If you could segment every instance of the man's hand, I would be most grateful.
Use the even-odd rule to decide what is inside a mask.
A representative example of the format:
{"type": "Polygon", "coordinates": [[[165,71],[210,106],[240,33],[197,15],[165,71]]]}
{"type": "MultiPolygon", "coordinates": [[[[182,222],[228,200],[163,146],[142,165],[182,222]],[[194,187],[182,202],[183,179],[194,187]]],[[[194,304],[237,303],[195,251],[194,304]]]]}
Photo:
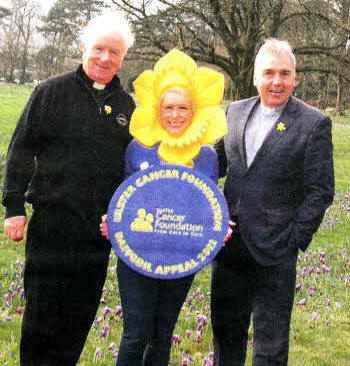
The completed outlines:
{"type": "Polygon", "coordinates": [[[232,234],[233,230],[233,229],[236,225],[236,223],[230,220],[229,221],[229,225],[226,236],[225,235],[224,242],[224,247],[225,245],[229,240],[232,234]]]}
{"type": "Polygon", "coordinates": [[[5,219],[4,226],[4,231],[7,238],[13,241],[17,242],[22,240],[24,236],[24,230],[26,223],[26,218],[23,216],[16,216],[9,218],[5,219]]]}
{"type": "Polygon", "coordinates": [[[101,218],[100,228],[101,234],[104,237],[108,240],[109,238],[108,239],[107,226],[107,215],[103,215],[101,218]]]}

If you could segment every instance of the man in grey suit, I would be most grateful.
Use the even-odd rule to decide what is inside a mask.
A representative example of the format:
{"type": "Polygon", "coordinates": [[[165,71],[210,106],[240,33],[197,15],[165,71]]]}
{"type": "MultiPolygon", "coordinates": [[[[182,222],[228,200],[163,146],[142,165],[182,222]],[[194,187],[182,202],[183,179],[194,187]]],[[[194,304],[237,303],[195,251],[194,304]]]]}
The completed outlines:
{"type": "Polygon", "coordinates": [[[294,298],[297,250],[305,251],[322,221],[326,208],[333,202],[334,187],[331,129],[331,120],[316,110],[291,95],[295,84],[295,58],[288,42],[270,39],[260,49],[255,61],[254,80],[259,96],[232,103],[227,108],[228,135],[215,146],[219,157],[221,177],[227,175],[224,190],[231,218],[236,223],[231,238],[213,262],[212,273],[212,296],[211,301],[214,348],[214,366],[243,366],[245,362],[249,323],[253,314],[253,366],[286,366],[288,359],[289,327],[294,298]]]}

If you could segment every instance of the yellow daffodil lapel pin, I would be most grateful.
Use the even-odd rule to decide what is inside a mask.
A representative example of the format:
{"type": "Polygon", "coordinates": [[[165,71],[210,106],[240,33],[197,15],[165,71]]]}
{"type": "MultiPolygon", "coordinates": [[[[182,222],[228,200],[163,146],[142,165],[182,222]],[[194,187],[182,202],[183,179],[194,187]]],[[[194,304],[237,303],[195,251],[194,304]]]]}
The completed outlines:
{"type": "Polygon", "coordinates": [[[107,115],[111,113],[112,109],[109,105],[105,105],[104,108],[105,111],[107,115]]]}
{"type": "Polygon", "coordinates": [[[277,131],[282,132],[286,129],[284,123],[280,122],[279,122],[277,126],[277,131]]]}

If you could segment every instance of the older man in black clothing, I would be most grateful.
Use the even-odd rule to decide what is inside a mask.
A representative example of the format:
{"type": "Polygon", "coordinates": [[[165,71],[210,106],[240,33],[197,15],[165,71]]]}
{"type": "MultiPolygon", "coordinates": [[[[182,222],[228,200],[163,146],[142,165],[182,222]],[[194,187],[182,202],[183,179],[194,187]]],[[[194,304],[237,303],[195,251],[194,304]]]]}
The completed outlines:
{"type": "Polygon", "coordinates": [[[124,152],[131,138],[128,132],[128,122],[135,107],[133,100],[123,89],[116,74],[120,68],[128,48],[133,43],[133,36],[125,19],[119,14],[96,17],[88,25],[84,34],[82,63],[76,71],[52,78],[40,84],[33,92],[19,119],[8,150],[3,195],[3,204],[6,208],[5,233],[12,241],[22,240],[26,222],[24,202],[32,204],[34,211],[27,230],[24,282],[26,305],[23,318],[20,351],[21,366],[60,365],[76,365],[97,310],[106,274],[111,244],[101,237],[99,230],[100,216],[105,213],[111,196],[123,179],[124,169],[124,152]]]}

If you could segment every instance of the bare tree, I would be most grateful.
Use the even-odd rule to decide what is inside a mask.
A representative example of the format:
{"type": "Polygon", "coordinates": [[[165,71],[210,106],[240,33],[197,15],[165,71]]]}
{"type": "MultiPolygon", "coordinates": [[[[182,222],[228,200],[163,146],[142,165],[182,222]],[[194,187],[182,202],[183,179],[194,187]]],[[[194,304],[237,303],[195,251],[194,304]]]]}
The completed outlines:
{"type": "Polygon", "coordinates": [[[38,12],[39,6],[36,0],[12,0],[10,9],[0,25],[1,39],[2,40],[0,54],[3,71],[9,81],[13,81],[15,78],[15,71],[18,71],[18,77],[21,83],[24,83],[26,79],[26,74],[28,66],[30,43],[35,32],[35,23],[38,18],[38,12]]]}
{"type": "Polygon", "coordinates": [[[134,24],[136,32],[136,46],[132,51],[132,57],[154,60],[172,48],[177,46],[187,52],[195,59],[202,62],[215,65],[225,72],[232,81],[236,98],[251,96],[254,91],[252,84],[254,56],[263,38],[274,36],[282,20],[281,16],[285,1],[280,0],[247,0],[243,2],[224,0],[208,0],[202,1],[190,0],[170,1],[166,0],[152,1],[142,1],[112,0],[113,3],[128,13],[134,24]]]}
{"type": "Polygon", "coordinates": [[[18,15],[16,21],[17,27],[19,32],[21,36],[20,67],[20,74],[19,79],[22,84],[26,81],[26,73],[28,65],[29,51],[30,41],[35,31],[35,25],[38,15],[40,9],[39,4],[35,1],[17,0],[19,7],[18,15]]]}
{"type": "MultiPolygon", "coordinates": [[[[348,83],[350,80],[350,74],[348,71],[350,64],[349,56],[345,51],[346,42],[349,37],[349,28],[348,21],[344,19],[342,14],[345,9],[343,0],[326,0],[322,1],[316,0],[300,1],[295,1],[294,6],[299,8],[301,12],[299,17],[294,18],[292,22],[285,22],[281,28],[281,33],[291,40],[294,45],[294,52],[298,55],[297,70],[300,74],[308,74],[313,73],[316,78],[302,78],[305,82],[307,80],[312,83],[311,88],[313,89],[310,94],[319,94],[312,97],[317,100],[319,108],[324,109],[327,105],[331,94],[333,95],[329,89],[332,86],[335,93],[337,87],[333,87],[334,83],[333,80],[338,80],[338,84],[348,89],[348,83]]],[[[344,97],[348,97],[344,89],[340,94],[344,97]]],[[[343,97],[342,103],[344,106],[345,100],[343,97]]],[[[307,89],[304,84],[304,91],[307,89]]],[[[345,1],[349,4],[349,0],[345,1]]]]}
{"type": "Polygon", "coordinates": [[[298,69],[304,73],[317,71],[323,74],[334,73],[334,65],[349,66],[349,58],[340,53],[343,43],[343,37],[349,35],[349,31],[337,16],[338,6],[332,0],[264,0],[233,1],[229,0],[179,0],[175,1],[165,0],[141,0],[131,2],[127,0],[111,0],[114,4],[126,12],[132,21],[136,31],[136,47],[131,50],[132,58],[154,60],[172,48],[179,47],[198,61],[214,65],[224,71],[230,79],[234,90],[233,98],[247,98],[255,93],[252,83],[254,62],[255,55],[263,40],[270,37],[277,37],[289,40],[294,47],[295,53],[302,56],[298,69]],[[320,34],[329,32],[328,36],[320,34]]]}
{"type": "Polygon", "coordinates": [[[38,53],[35,59],[37,67],[37,74],[39,78],[45,78],[65,71],[72,68],[80,59],[80,53],[79,36],[81,28],[89,21],[94,14],[98,14],[105,5],[103,0],[83,0],[78,2],[74,0],[57,0],[51,8],[47,16],[42,18],[43,25],[38,29],[44,36],[46,41],[45,44],[38,53]],[[40,64],[44,68],[39,68],[40,64]]]}

